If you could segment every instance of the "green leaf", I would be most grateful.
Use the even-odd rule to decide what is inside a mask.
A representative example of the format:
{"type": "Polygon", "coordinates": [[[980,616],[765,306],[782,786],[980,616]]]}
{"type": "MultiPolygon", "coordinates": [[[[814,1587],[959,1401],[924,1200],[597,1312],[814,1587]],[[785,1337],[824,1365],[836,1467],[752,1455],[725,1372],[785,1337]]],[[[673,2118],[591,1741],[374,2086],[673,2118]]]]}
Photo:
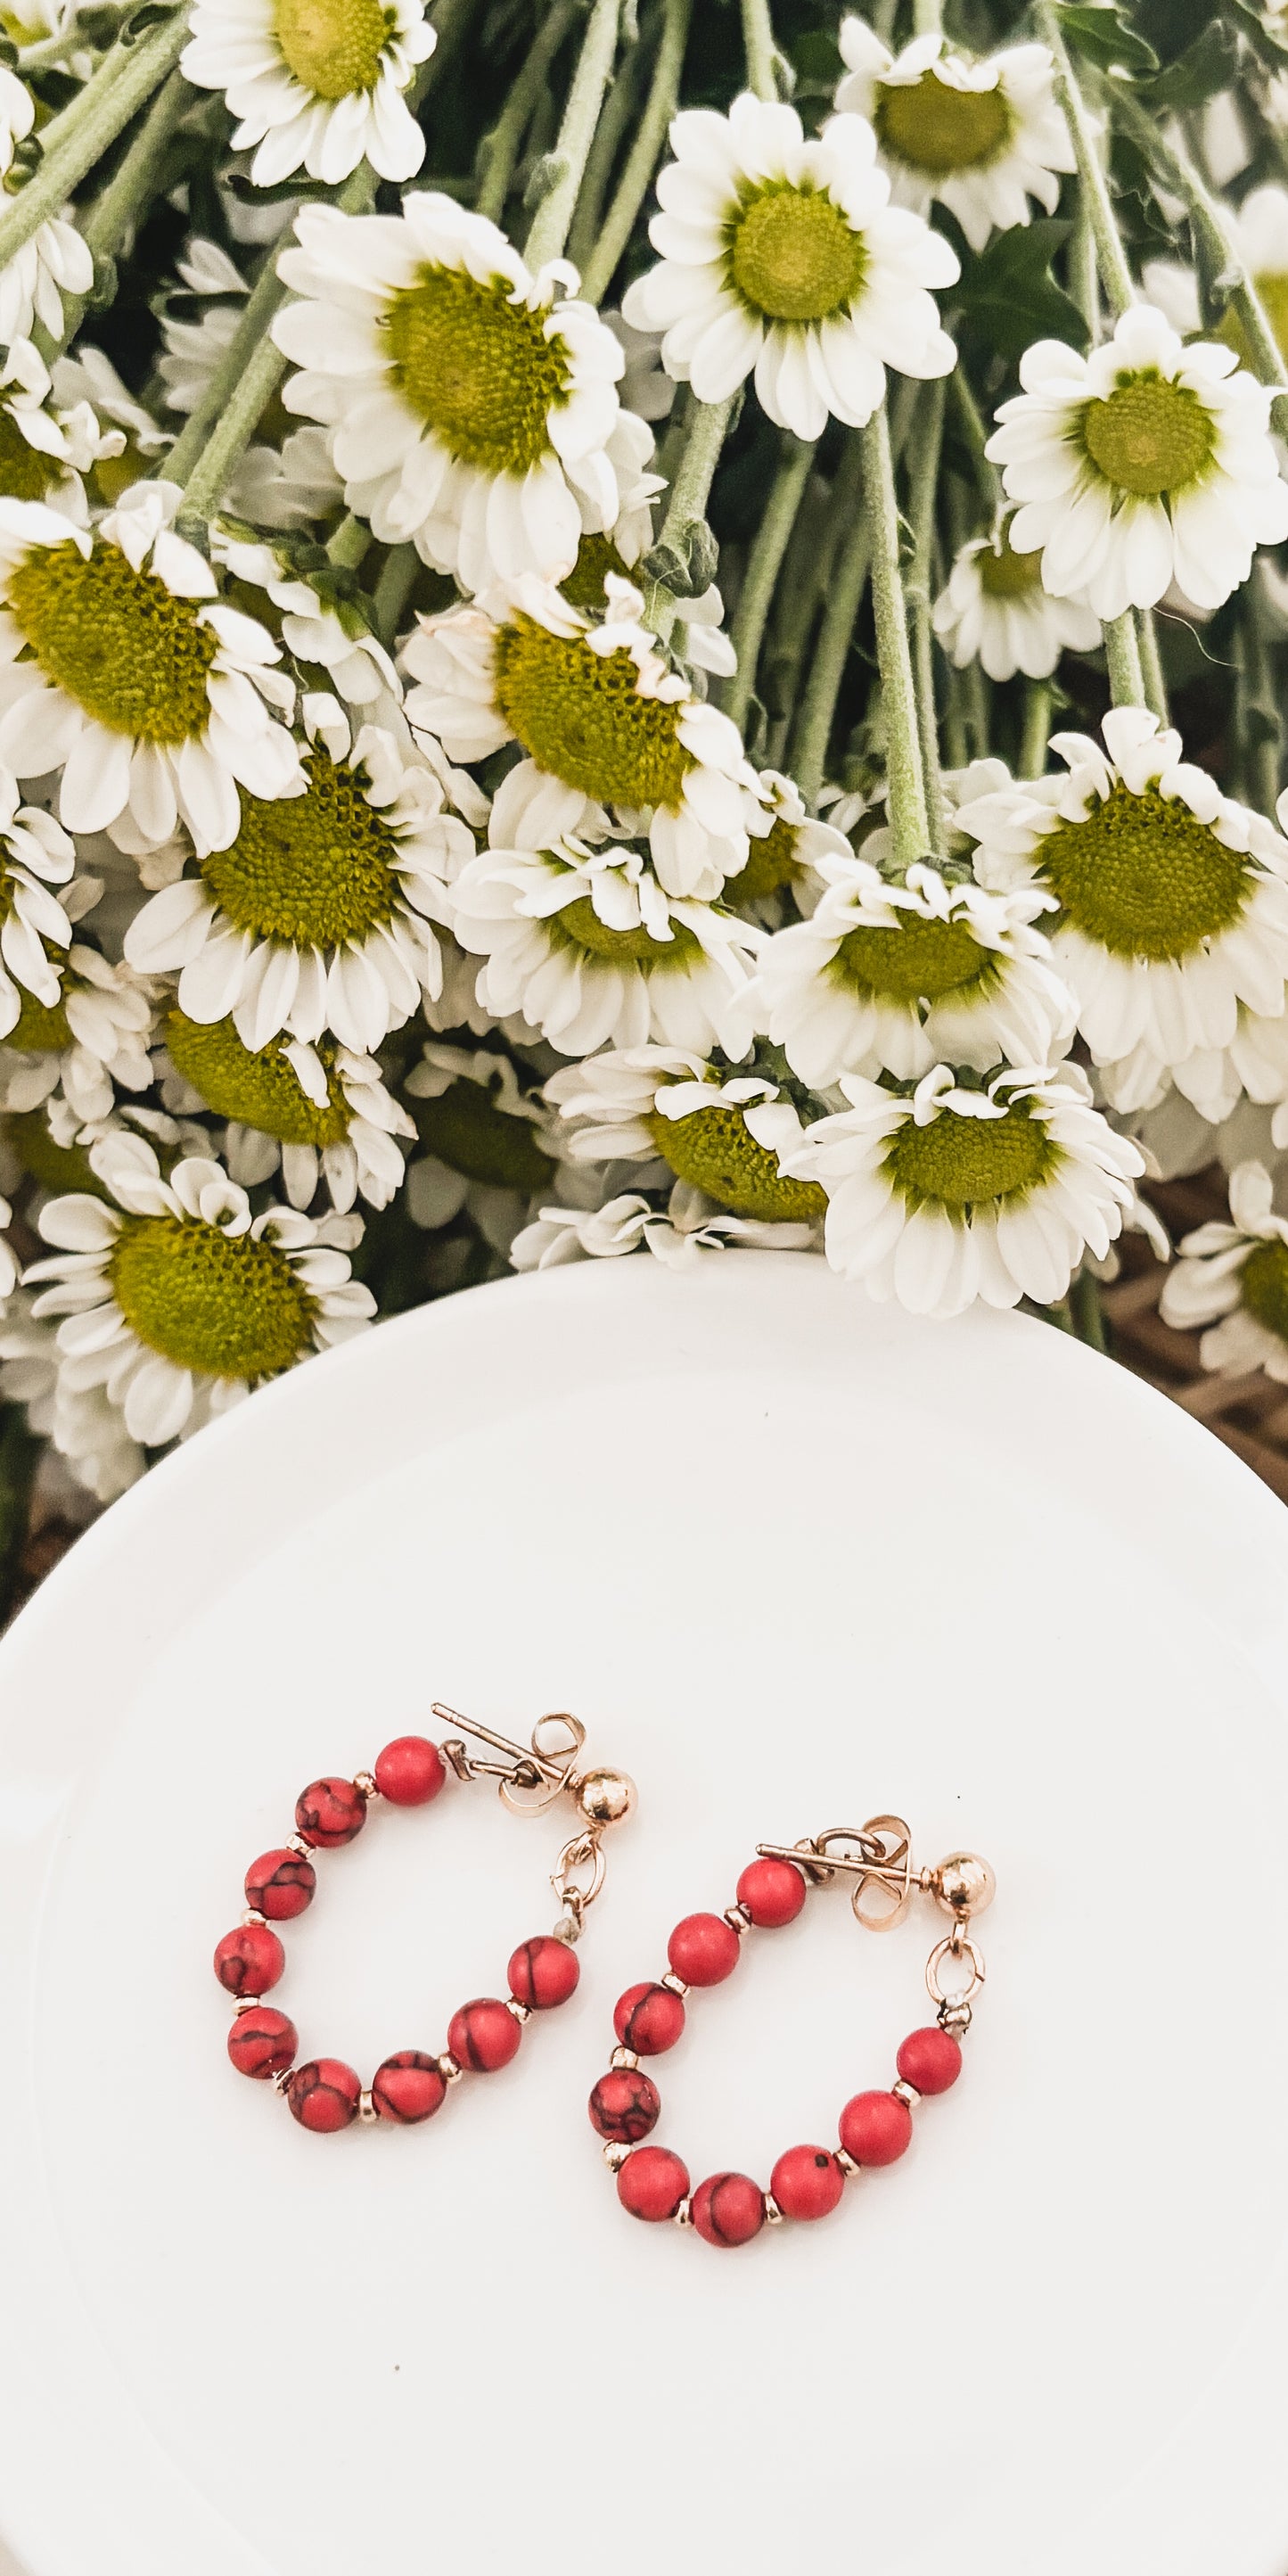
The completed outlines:
{"type": "Polygon", "coordinates": [[[1238,34],[1227,22],[1214,18],[1203,32],[1150,86],[1147,99],[1150,107],[1177,111],[1199,106],[1230,85],[1237,72],[1240,49],[1238,34]]]}
{"type": "Polygon", "coordinates": [[[1152,46],[1122,20],[1114,0],[1080,0],[1077,6],[1066,0],[1057,9],[1058,20],[1069,45],[1102,70],[1149,74],[1158,69],[1158,58],[1152,46]]]}
{"type": "Polygon", "coordinates": [[[999,233],[983,253],[966,261],[955,301],[972,335],[1005,359],[1017,359],[1033,341],[1046,337],[1061,339],[1077,349],[1085,348],[1088,336],[1084,316],[1050,273],[1050,263],[1072,230],[1067,222],[1046,218],[999,233]]]}
{"type": "Polygon", "coordinates": [[[1282,71],[1288,63],[1288,32],[1271,22],[1253,0],[1224,0],[1225,13],[1228,19],[1266,66],[1273,71],[1282,71]]]}

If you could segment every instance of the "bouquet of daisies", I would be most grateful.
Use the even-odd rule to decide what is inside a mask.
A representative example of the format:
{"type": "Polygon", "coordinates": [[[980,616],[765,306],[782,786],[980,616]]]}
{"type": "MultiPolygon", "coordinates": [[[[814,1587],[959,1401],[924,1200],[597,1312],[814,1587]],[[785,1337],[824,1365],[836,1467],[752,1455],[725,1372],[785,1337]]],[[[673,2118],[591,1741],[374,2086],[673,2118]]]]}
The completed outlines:
{"type": "Polygon", "coordinates": [[[1288,27],[1268,0],[870,0],[486,0],[5,0],[0,27],[0,1069],[5,1513],[38,1459],[102,1500],[246,1391],[387,1314],[514,1268],[635,1253],[676,1264],[745,1245],[815,1252],[869,1293],[934,1317],[1023,1301],[1092,1339],[1124,1226],[1170,1249],[1140,1183],[1222,1159],[1232,1171],[1231,1221],[1202,1229],[1168,1274],[1165,1311],[1208,1332],[1210,1365],[1288,1371],[1288,1227],[1273,1199],[1288,1136],[1288,814],[1280,791],[1288,601],[1288,27]]]}

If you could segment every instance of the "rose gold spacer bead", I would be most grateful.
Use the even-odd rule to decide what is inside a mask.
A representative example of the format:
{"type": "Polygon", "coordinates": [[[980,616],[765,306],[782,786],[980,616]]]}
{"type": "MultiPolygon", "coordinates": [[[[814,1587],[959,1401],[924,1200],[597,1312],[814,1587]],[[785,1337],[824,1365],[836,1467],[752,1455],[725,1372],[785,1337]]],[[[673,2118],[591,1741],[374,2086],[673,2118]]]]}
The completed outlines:
{"type": "Polygon", "coordinates": [[[364,2089],[360,2094],[358,2108],[358,2117],[361,2122],[371,2124],[379,2120],[379,2115],[370,2089],[364,2089]]]}
{"type": "Polygon", "coordinates": [[[284,2096],[289,2090],[295,2069],[291,2067],[280,2072],[271,2079],[274,2090],[284,2096]]]}
{"type": "Polygon", "coordinates": [[[891,2088],[894,2097],[900,2100],[911,2112],[917,2108],[923,2098],[920,2092],[908,2082],[901,2078],[891,2088]]]}
{"type": "Polygon", "coordinates": [[[724,1919],[740,1938],[746,1929],[751,1927],[753,1919],[745,1906],[737,1904],[725,1911],[724,1919]]]}
{"type": "Polygon", "coordinates": [[[620,2142],[605,2141],[602,2148],[603,2160],[610,2171],[616,2173],[632,2151],[630,2147],[620,2142]]]}
{"type": "Polygon", "coordinates": [[[553,1928],[552,1937],[570,1946],[574,1945],[581,1937],[582,1925],[579,1919],[571,1913],[565,1913],[553,1928]]]}
{"type": "Polygon", "coordinates": [[[296,1833],[289,1838],[286,1848],[297,1856],[312,1860],[316,1859],[316,1849],[303,1835],[296,1833]]]}
{"type": "Polygon", "coordinates": [[[688,1996],[690,1990],[689,1985],[674,1972],[669,1970],[659,1981],[661,1985],[682,1999],[688,1996]]]}
{"type": "Polygon", "coordinates": [[[834,2151],[835,2161],[848,2179],[856,2177],[862,2169],[844,2148],[839,2147],[834,2151]]]}
{"type": "Polygon", "coordinates": [[[520,2025],[526,2024],[531,2018],[531,2008],[526,2004],[517,1998],[510,1996],[506,1998],[506,2008],[520,2025]]]}
{"type": "Polygon", "coordinates": [[[266,1925],[267,1919],[263,1913],[253,1908],[248,1908],[243,1911],[240,1920],[243,1927],[266,1925]]]}
{"type": "Polygon", "coordinates": [[[354,1775],[353,1786],[369,1801],[381,1794],[373,1774],[364,1770],[354,1775]]]}
{"type": "Polygon", "coordinates": [[[678,2205],[673,2217],[673,2223],[682,2228],[689,2228],[693,2227],[692,2202],[691,2197],[686,2196],[678,2205]]]}
{"type": "Polygon", "coordinates": [[[770,2225],[780,2225],[784,2223],[784,2214],[771,2193],[767,2192],[763,2195],[764,2214],[766,2223],[770,2225]]]}
{"type": "Polygon", "coordinates": [[[263,1996],[245,1996],[235,2000],[235,2013],[239,2016],[249,2010],[255,2009],[263,2006],[265,2000],[263,1996]]]}
{"type": "Polygon", "coordinates": [[[460,2080],[464,2071],[460,2065],[448,2051],[440,2054],[436,2061],[439,2073],[445,2083],[451,2085],[460,2080]]]}
{"type": "Polygon", "coordinates": [[[640,2061],[638,2054],[621,2045],[616,2045],[611,2053],[610,2064],[614,2070],[634,2071],[638,2068],[640,2061]]]}

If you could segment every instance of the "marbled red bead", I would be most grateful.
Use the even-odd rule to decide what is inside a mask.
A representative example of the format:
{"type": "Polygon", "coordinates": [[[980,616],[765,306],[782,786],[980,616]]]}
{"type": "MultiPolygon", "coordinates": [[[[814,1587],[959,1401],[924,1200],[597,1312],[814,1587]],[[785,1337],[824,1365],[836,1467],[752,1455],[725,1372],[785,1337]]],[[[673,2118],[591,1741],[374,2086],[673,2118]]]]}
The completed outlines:
{"type": "Polygon", "coordinates": [[[803,1874],[795,1865],[778,1858],[760,1856],[744,1869],[737,1883],[737,1901],[746,1908],[757,1928],[778,1928],[794,1920],[803,1909],[808,1887],[803,1874]]]}
{"type": "Polygon", "coordinates": [[[440,2108],[448,2088],[434,2057],[409,2049],[387,2057],[377,2069],[371,2084],[372,2103],[380,2118],[407,2126],[426,2120],[440,2108]]]}
{"type": "Polygon", "coordinates": [[[771,2195],[786,2218],[801,2221],[819,2220],[836,2208],[844,2192],[844,2174],[834,2155],[821,2147],[802,2145],[783,2152],[774,2166],[770,2184],[771,2195]]]}
{"type": "Polygon", "coordinates": [[[235,2019],[228,2036],[228,2055],[236,2070],[251,2078],[265,2080],[285,2072],[293,2063],[298,2047],[298,2033],[292,2021],[277,2008],[253,2005],[235,2019]]]}
{"type": "Polygon", "coordinates": [[[629,1988],[619,1999],[614,2011],[614,2028],[619,2042],[638,2055],[651,2056],[663,2053],[675,2045],[683,2033],[686,2018],[684,2002],[672,1989],[655,1982],[645,1982],[629,1988]]]}
{"type": "Polygon", "coordinates": [[[708,1913],[698,1913],[685,1918],[675,1927],[668,1944],[668,1959],[671,1970],[688,1985],[701,1988],[713,1986],[725,1980],[737,1964],[740,1951],[739,1936],[723,1917],[708,1913]]]}
{"type": "Polygon", "coordinates": [[[912,2118],[908,2106],[894,2093],[870,2090],[850,2099],[842,2112],[839,2126],[840,2142],[846,2153],[860,2166],[883,2166],[893,2163],[907,2150],[912,2138],[912,2118]]]}
{"type": "Polygon", "coordinates": [[[522,2034],[521,2025],[502,2000],[476,1999],[459,2009],[452,2017],[448,2031],[448,2049],[459,2065],[476,2072],[498,2071],[513,2059],[519,2047],[522,2034]]]}
{"type": "Polygon", "coordinates": [[[356,2071],[341,2061],[327,2059],[305,2062],[292,2077],[287,2093],[289,2106],[298,2123],[315,2133],[332,2133],[350,2125],[357,2115],[362,2087],[356,2071]]]}
{"type": "Polygon", "coordinates": [[[943,2093],[957,2081],[962,2068],[962,2052],[959,2042],[949,2033],[934,2024],[914,2031],[903,2042],[896,2053],[899,2077],[925,2096],[943,2093]]]}
{"type": "Polygon", "coordinates": [[[708,2242],[719,2247],[735,2247],[751,2240],[765,2224],[764,2198],[759,2186],[746,2175],[726,2171],[707,2178],[693,2192],[692,2211],[694,2229],[708,2242]]]}
{"type": "Polygon", "coordinates": [[[681,2159],[672,2152],[659,2147],[638,2147],[625,2159],[616,2176],[619,2202],[632,2215],[649,2223],[671,2220],[689,2191],[689,2173],[681,2159]]]}
{"type": "Polygon", "coordinates": [[[268,1925],[246,1924],[227,1934],[215,1948],[213,1962],[216,1977],[225,1990],[236,1997],[257,1997],[277,1983],[285,1968],[285,1954],[281,1941],[268,1925]]]}
{"type": "Polygon", "coordinates": [[[598,2082],[590,2095],[588,2107],[591,2123],[602,2137],[615,2143],[633,2145],[648,2135],[655,2126],[661,2110],[660,2095],[652,2080],[638,2069],[610,2069],[598,2082]]]}
{"type": "Polygon", "coordinates": [[[334,1776],[315,1780],[302,1792],[296,1803],[295,1819],[298,1832],[311,1845],[328,1849],[346,1845],[359,1833],[366,1819],[368,1799],[352,1780],[334,1776]]]}
{"type": "Polygon", "coordinates": [[[579,1983],[580,1965],[575,1952],[569,1944],[552,1936],[537,1936],[523,1944],[512,1954],[507,1971],[510,1990],[515,1999],[536,2011],[554,2008],[569,2000],[579,1983]]]}
{"type": "Polygon", "coordinates": [[[418,1806],[434,1799],[444,1785],[446,1770],[438,1747],[427,1739],[409,1735],[393,1740],[380,1753],[373,1768],[373,1776],[380,1794],[393,1805],[418,1806]]]}
{"type": "Polygon", "coordinates": [[[280,1848],[262,1854],[247,1871],[244,1883],[247,1904],[271,1921],[292,1920],[308,1907],[316,1891],[316,1872],[308,1858],[286,1848],[280,1848]]]}

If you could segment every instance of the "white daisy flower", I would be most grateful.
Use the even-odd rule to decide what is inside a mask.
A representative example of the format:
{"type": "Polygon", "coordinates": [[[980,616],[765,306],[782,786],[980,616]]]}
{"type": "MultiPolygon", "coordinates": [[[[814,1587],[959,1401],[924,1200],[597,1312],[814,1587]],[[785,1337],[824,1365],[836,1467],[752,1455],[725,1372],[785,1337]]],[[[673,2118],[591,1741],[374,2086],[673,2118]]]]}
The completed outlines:
{"type": "Polygon", "coordinates": [[[1084,358],[1061,341],[1042,340],[1026,351],[1019,368],[1023,393],[1000,406],[986,454],[1002,466],[1006,493],[1018,504],[1009,539],[1019,553],[1042,550],[1042,582],[1055,596],[1083,598],[1103,620],[1156,603],[1174,582],[1199,609],[1215,609],[1248,578],[1255,549],[1288,537],[1288,486],[1281,481],[1269,430],[1271,392],[1237,365],[1233,351],[1206,341],[1185,346],[1156,308],[1140,303],[1118,319],[1112,339],[1084,358]]]}
{"type": "Polygon", "coordinates": [[[243,1045],[231,1018],[202,1023],[175,1006],[165,1019],[164,1038],[169,1061],[179,1079],[162,1085],[167,1107],[189,1116],[204,1107],[229,1121],[224,1150],[231,1178],[250,1188],[280,1170],[287,1196],[294,1208],[309,1209],[321,1180],[336,1208],[347,1213],[359,1196],[377,1209],[388,1205],[402,1185],[405,1165],[398,1139],[415,1136],[414,1124],[385,1086],[376,1059],[323,1038],[316,1044],[274,1037],[256,1052],[243,1045]]]}
{"type": "Polygon", "coordinates": [[[803,439],[818,439],[830,415],[857,427],[869,420],[884,398],[887,365],[917,379],[948,374],[956,357],[929,289],[953,284],[960,266],[948,243],[908,209],[890,207],[890,180],[877,166],[872,126],[853,114],[832,117],[817,138],[807,140],[795,110],[743,94],[726,117],[707,109],[681,112],[669,130],[676,159],[657,178],[660,211],[649,228],[662,262],[631,285],[623,301],[624,316],[638,328],[660,330],[666,369],[705,402],[724,401],[754,371],[757,396],[768,417],[803,439]]]}
{"type": "Polygon", "coordinates": [[[27,1282],[40,1288],[32,1310],[36,1320],[59,1315],[60,1379],[73,1394],[100,1387],[121,1415],[130,1438],[154,1448],[187,1434],[261,1382],[360,1329],[375,1312],[370,1290],[351,1278],[349,1255],[363,1232],[357,1217],[334,1215],[316,1223],[292,1208],[271,1207],[253,1218],[249,1200],[214,1159],[185,1156],[164,1179],[157,1156],[143,1138],[117,1133],[92,1146],[89,1163],[113,1200],[76,1195],[49,1200],[39,1214],[40,1233],[57,1251],[28,1268],[27,1282]]]}
{"type": "Polygon", "coordinates": [[[1126,1112],[1158,1099],[1165,1074],[1182,1067],[1195,1050],[1226,1050],[1236,1038],[1238,1005],[1271,1018],[1282,1013],[1288,967],[1288,843],[1262,818],[1221,793],[1209,775],[1183,760],[1181,738],[1142,709],[1117,708],[1103,720],[1104,751],[1086,735],[1058,734],[1050,746],[1067,764],[1066,772],[969,799],[958,808],[957,825],[979,843],[977,870],[984,883],[1001,890],[1036,885],[1056,898],[1059,909],[1050,933],[1055,962],[1078,998],[1078,1022],[1112,1106],[1126,1112]]]}
{"type": "Polygon", "coordinates": [[[705,1252],[737,1247],[782,1250],[814,1249],[815,1227],[805,1224],[765,1223],[719,1211],[703,1192],[677,1180],[664,1206],[636,1193],[620,1194],[591,1213],[561,1205],[548,1206],[514,1241],[509,1255],[516,1271],[540,1270],[584,1258],[617,1257],[647,1250],[671,1269],[689,1269],[705,1252]]]}
{"type": "Polygon", "coordinates": [[[289,707],[294,691],[272,668],[281,653],[261,625],[221,602],[210,566],[170,526],[180,495],[171,483],[136,484],[91,535],[45,505],[0,500],[0,756],[28,778],[60,769],[59,814],[74,832],[110,831],[128,813],[147,840],[165,841],[181,816],[200,851],[227,846],[239,829],[239,786],[267,799],[299,792],[301,776],[297,747],[264,701],[289,707]]]}
{"type": "Polygon", "coordinates": [[[1033,885],[997,893],[970,882],[952,882],[930,864],[912,866],[903,884],[885,877],[868,859],[848,851],[818,864],[824,889],[810,918],[778,931],[761,952],[749,1005],[799,1077],[814,1089],[827,1088],[845,1074],[877,1075],[883,1068],[903,1079],[916,1079],[946,1060],[984,1072],[1000,1061],[1048,1064],[1065,1051],[1073,1033],[1076,1004],[1055,968],[1048,940],[1032,926],[1052,898],[1033,885]]]}
{"type": "Polygon", "coordinates": [[[157,364],[167,408],[185,414],[196,408],[239,328],[248,285],[239,268],[221,245],[200,234],[189,237],[176,264],[178,285],[167,294],[160,313],[162,345],[157,364]]]}
{"type": "Polygon", "coordinates": [[[854,16],[843,19],[838,43],[849,72],[836,91],[836,106],[872,122],[883,165],[890,172],[894,202],[925,215],[937,200],[955,216],[972,250],[982,251],[991,232],[1029,224],[1031,196],[1052,215],[1058,205],[1061,175],[1076,167],[1066,121],[1053,93],[1051,52],[1044,44],[1022,44],[977,59],[950,47],[941,33],[917,36],[896,57],[869,26],[854,16]]]}
{"type": "Polygon", "coordinates": [[[1239,1375],[1261,1368],[1275,1381],[1288,1384],[1288,1220],[1274,1212],[1272,1178],[1260,1162],[1241,1163],[1229,1177],[1230,1222],[1208,1222],[1181,1241],[1178,1259],[1164,1282],[1159,1309],[1165,1322],[1183,1331],[1206,1325],[1199,1348],[1204,1368],[1239,1375]]]}
{"type": "Polygon", "coordinates": [[[738,910],[775,928],[781,920],[784,897],[788,895],[801,915],[812,912],[822,887],[821,866],[826,859],[849,859],[852,847],[836,824],[810,815],[794,781],[782,773],[765,768],[757,774],[762,811],[751,815],[747,862],[725,886],[726,899],[738,910]]]}
{"type": "Polygon", "coordinates": [[[477,977],[477,1000],[497,1020],[518,1014],[563,1054],[583,1055],[608,1042],[627,1047],[654,1042],[706,1051],[719,1040],[739,1054],[746,1045],[744,1009],[750,959],[763,933],[707,902],[669,895],[635,844],[601,837],[596,843],[563,838],[540,850],[492,845],[465,865],[452,890],[454,930],[461,947],[484,960],[477,977]]]}
{"type": "Polygon", "coordinates": [[[92,252],[74,223],[61,217],[47,221],[0,269],[0,346],[29,337],[38,321],[56,342],[61,340],[65,329],[63,299],[87,297],[93,288],[94,270],[92,252]]]}
{"type": "Polygon", "coordinates": [[[232,139],[235,150],[258,146],[250,173],[255,186],[273,187],[301,170],[330,188],[349,178],[364,158],[383,179],[405,182],[424,160],[425,139],[403,96],[420,64],[432,55],[437,40],[420,0],[195,0],[190,19],[191,39],[180,60],[184,76],[196,86],[223,91],[228,112],[240,121],[232,139]]]}
{"type": "Polygon", "coordinates": [[[66,888],[75,873],[76,845],[48,813],[22,803],[16,778],[0,768],[0,1037],[7,1037],[17,1029],[24,1007],[32,1004],[53,1010],[60,1000],[60,959],[50,958],[49,949],[66,952],[72,941],[72,927],[68,909],[51,888],[66,888]]]}
{"type": "Polygon", "coordinates": [[[539,1095],[523,1088],[511,1058],[490,1048],[473,1050],[435,1040],[425,1044],[421,1058],[404,1079],[403,1092],[416,1103],[415,1124],[427,1152],[411,1164],[405,1205],[414,1222],[430,1231],[449,1225],[465,1209],[494,1249],[506,1255],[533,1202],[552,1187],[559,1158],[550,1143],[550,1115],[539,1095]]]}
{"type": "Polygon", "coordinates": [[[121,429],[102,431],[89,402],[81,401],[62,411],[48,407],[52,386],[49,372],[33,343],[20,339],[12,342],[0,364],[0,491],[10,498],[28,501],[44,500],[84,525],[89,516],[82,477],[103,460],[111,460],[124,452],[127,438],[121,429]]]}
{"type": "Polygon", "coordinates": [[[281,639],[298,662],[325,670],[332,687],[348,707],[380,708],[376,720],[388,726],[394,710],[402,705],[402,687],[394,664],[357,607],[345,601],[325,601],[309,581],[293,574],[270,545],[233,538],[217,527],[211,530],[212,557],[240,582],[261,589],[280,614],[281,639]]]}
{"type": "Polygon", "coordinates": [[[947,1065],[933,1067],[908,1098],[857,1076],[842,1076],[840,1087],[853,1106],[811,1126],[784,1168],[821,1184],[828,1198],[824,1245],[830,1264],[881,1302],[894,1298],[914,1312],[951,1317],[979,1298],[991,1306],[1012,1307],[1024,1296],[1046,1306],[1062,1298],[1086,1250],[1102,1259],[1119,1232],[1144,1158],[1092,1107],[1090,1085],[1076,1066],[999,1071],[984,1088],[962,1088],[947,1065]]]}
{"type": "Polygon", "coordinates": [[[803,1133],[797,1109],[771,1079],[722,1071],[694,1050],[647,1047],[601,1053],[578,1065],[561,1068],[547,1081],[546,1096],[575,1127],[565,1148],[573,1160],[601,1163],[632,1160],[664,1165],[667,1184],[674,1177],[705,1193],[710,1201],[732,1214],[762,1222],[813,1226],[824,1216],[825,1198],[816,1184],[787,1178],[780,1169],[780,1156],[798,1148],[803,1133]]]}
{"type": "Polygon", "coordinates": [[[55,359],[52,374],[54,402],[69,412],[86,405],[96,418],[107,421],[124,433],[120,489],[138,479],[139,460],[156,458],[172,444],[171,432],[159,425],[149,410],[131,394],[106,354],[94,345],[78,339],[74,355],[64,354],[55,359]],[[134,471],[129,470],[130,459],[134,459],[134,471]]]}
{"type": "Polygon", "coordinates": [[[24,1406],[31,1429],[49,1440],[78,1483],[104,1504],[114,1500],[144,1473],[147,1463],[142,1447],[128,1435],[120,1414],[100,1387],[75,1391],[63,1381],[55,1327],[32,1319],[33,1298],[19,1290],[0,1321],[0,1398],[24,1406]]]}
{"type": "Polygon", "coordinates": [[[122,966],[115,965],[84,943],[76,940],[57,961],[56,998],[52,1003],[28,994],[0,1049],[0,1100],[11,1115],[31,1112],[60,1090],[79,1126],[105,1120],[113,1111],[117,1086],[132,1091],[146,1091],[154,1080],[150,1049],[154,1010],[151,993],[122,966]]]}
{"type": "Polygon", "coordinates": [[[13,1208],[6,1198],[0,1196],[0,1309],[6,1306],[17,1285],[19,1268],[18,1259],[8,1238],[8,1230],[13,1218],[13,1208]]]}
{"type": "Polygon", "coordinates": [[[329,432],[312,424],[289,432],[279,448],[254,442],[247,448],[228,487],[223,505],[230,515],[264,529],[306,529],[313,534],[319,523],[338,520],[343,506],[343,486],[331,460],[329,432]]]}
{"type": "Polygon", "coordinates": [[[978,661],[991,680],[1005,681],[1019,671],[1034,679],[1053,674],[1063,651],[1089,652],[1101,642],[1101,620],[1080,599],[1055,597],[1044,587],[1039,552],[1017,553],[1010,540],[1010,520],[1005,518],[992,533],[969,540],[956,554],[947,586],[933,605],[933,627],[949,658],[958,669],[978,661]]]}
{"type": "Polygon", "coordinates": [[[420,619],[400,658],[415,683],[405,702],[408,722],[441,742],[450,757],[476,761],[516,738],[530,757],[504,781],[508,829],[520,847],[539,849],[557,838],[585,837],[597,808],[608,808],[629,837],[647,832],[658,879],[674,895],[708,900],[747,861],[749,820],[759,820],[758,784],[731,720],[694,695],[642,624],[643,595],[611,572],[606,579],[607,613],[599,622],[535,579],[518,586],[513,607],[475,605],[420,619]]]}
{"type": "MultiPolygon", "coordinates": [[[[1272,182],[1252,190],[1237,208],[1225,204],[1222,214],[1234,254],[1251,277],[1282,352],[1288,354],[1288,190],[1272,182]]],[[[1203,327],[1198,283],[1193,267],[1176,262],[1159,260],[1146,263],[1142,273],[1146,294],[1182,337],[1197,336],[1203,327]]],[[[1234,349],[1242,365],[1253,366],[1253,357],[1237,314],[1231,305],[1211,334],[1234,349]]]]}
{"type": "Polygon", "coordinates": [[[364,725],[350,750],[345,723],[342,742],[315,741],[305,756],[300,794],[277,801],[244,799],[240,829],[227,847],[199,856],[197,872],[161,889],[139,912],[125,936],[126,959],[141,973],[178,973],[178,1003],[189,1018],[204,1024],[231,1018],[242,1044],[256,1053],[283,1031],[312,1046],[328,1031],[355,1054],[368,1053],[440,987],[441,961],[433,923],[447,921],[446,879],[475,846],[469,828],[445,811],[442,786],[426,767],[405,759],[388,732],[364,725]]]}
{"type": "Polygon", "coordinates": [[[284,388],[285,407],[328,424],[347,503],[384,543],[414,540],[423,559],[475,592],[531,571],[558,578],[574,565],[586,510],[591,524],[610,527],[617,511],[615,476],[606,451],[617,421],[622,350],[590,306],[576,300],[576,273],[559,260],[533,275],[496,226],[436,192],[404,196],[400,217],[351,217],[330,206],[305,206],[296,219],[298,245],[282,252],[278,271],[300,299],[280,312],[272,328],[278,345],[300,370],[284,388]]]}
{"type": "Polygon", "coordinates": [[[648,423],[668,420],[675,402],[675,384],[660,362],[661,334],[632,325],[618,309],[604,309],[600,317],[618,340],[625,356],[625,368],[620,387],[620,397],[625,408],[648,423]]]}

